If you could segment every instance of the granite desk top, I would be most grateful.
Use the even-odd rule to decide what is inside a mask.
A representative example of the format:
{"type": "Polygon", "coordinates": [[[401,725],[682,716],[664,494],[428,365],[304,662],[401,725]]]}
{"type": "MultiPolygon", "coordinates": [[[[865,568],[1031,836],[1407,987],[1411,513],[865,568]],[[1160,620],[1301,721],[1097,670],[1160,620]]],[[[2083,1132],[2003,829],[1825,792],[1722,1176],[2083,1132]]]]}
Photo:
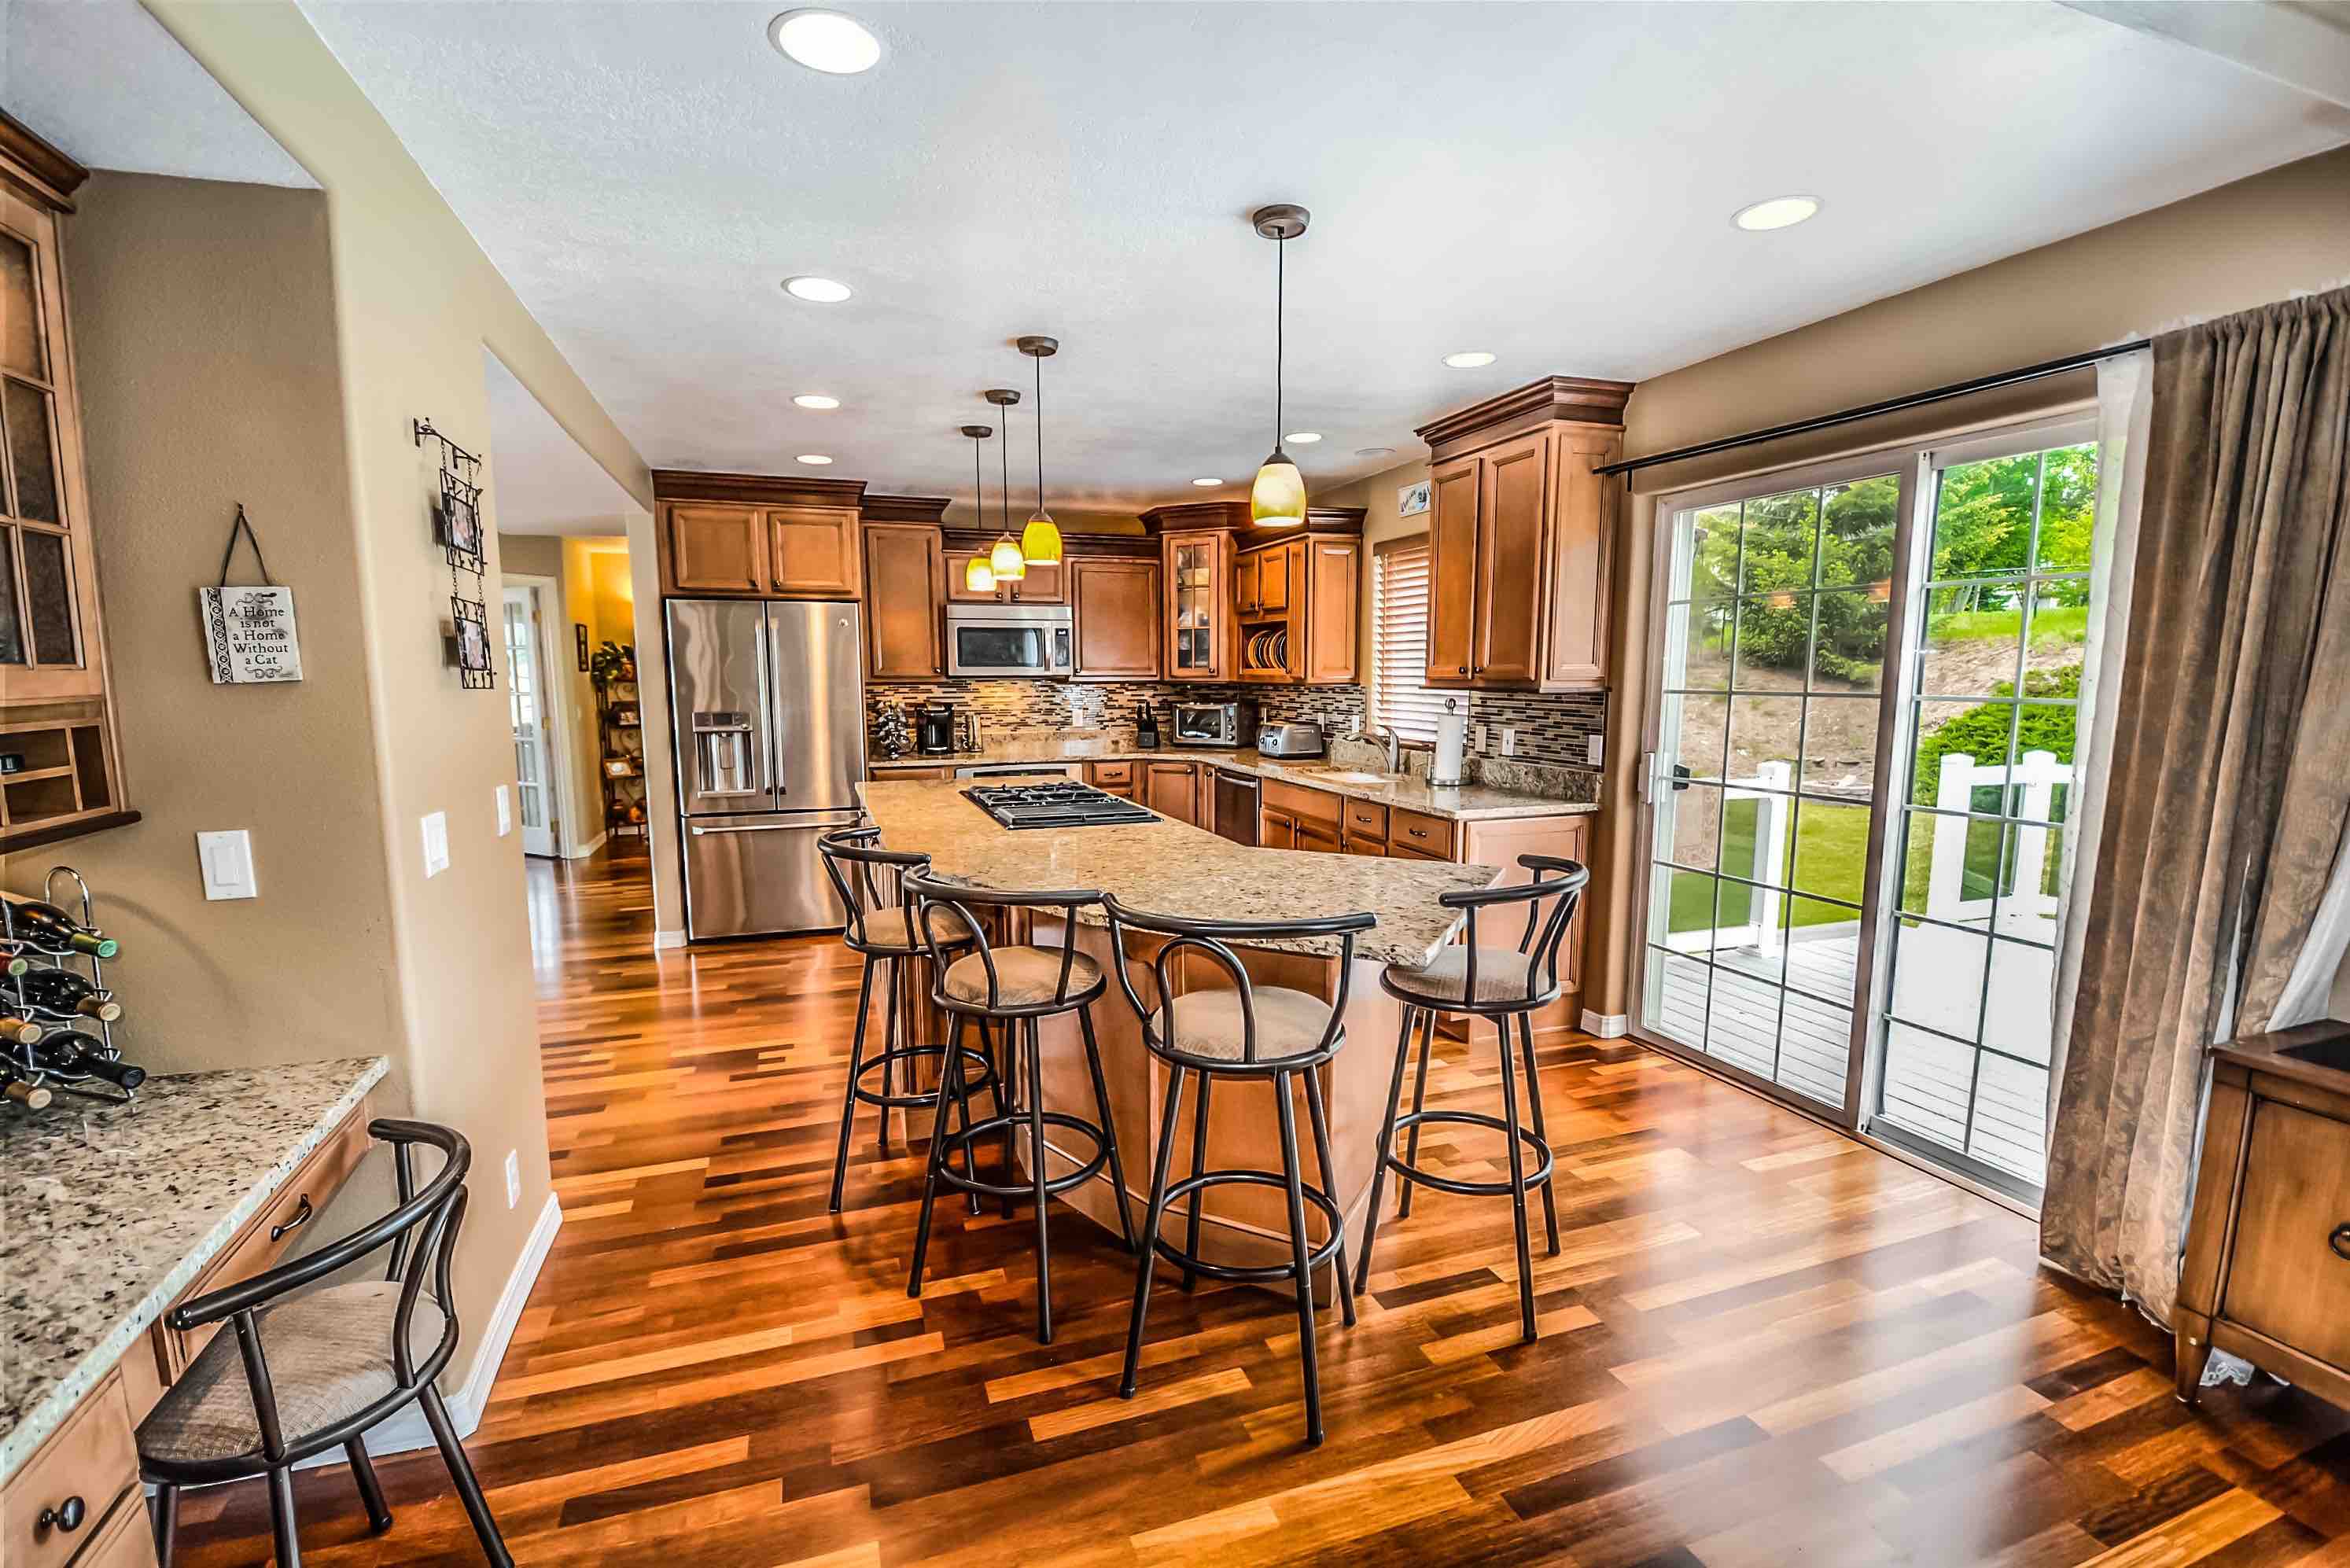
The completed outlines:
{"type": "Polygon", "coordinates": [[[0,1481],[4,1483],[109,1371],[387,1072],[386,1059],[375,1057],[151,1077],[128,1105],[100,1106],[60,1094],[47,1110],[0,1114],[0,1481]]]}
{"type": "MultiPolygon", "coordinates": [[[[1480,866],[1245,846],[1179,821],[1163,818],[1146,824],[1013,831],[997,824],[961,793],[972,781],[875,780],[862,786],[865,801],[888,848],[927,853],[939,877],[1000,891],[1098,888],[1138,909],[1199,919],[1263,919],[1322,917],[1368,909],[1379,924],[1357,937],[1357,956],[1384,962],[1423,963],[1451,937],[1460,917],[1437,903],[1440,894],[1490,886],[1503,873],[1480,866]]],[[[1282,950],[1336,955],[1340,944],[1331,938],[1250,944],[1282,950]]],[[[1099,908],[1078,916],[1083,924],[1106,924],[1099,908]]]]}
{"type": "Polygon", "coordinates": [[[877,778],[888,779],[889,769],[903,768],[1123,760],[1196,762],[1453,820],[1503,820],[1596,813],[1596,803],[1577,802],[1474,784],[1447,788],[1431,787],[1421,774],[1386,775],[1376,782],[1333,777],[1332,764],[1321,759],[1289,761],[1263,757],[1255,751],[1183,747],[1138,748],[1128,740],[1102,736],[993,742],[979,752],[938,756],[872,760],[877,778]]]}

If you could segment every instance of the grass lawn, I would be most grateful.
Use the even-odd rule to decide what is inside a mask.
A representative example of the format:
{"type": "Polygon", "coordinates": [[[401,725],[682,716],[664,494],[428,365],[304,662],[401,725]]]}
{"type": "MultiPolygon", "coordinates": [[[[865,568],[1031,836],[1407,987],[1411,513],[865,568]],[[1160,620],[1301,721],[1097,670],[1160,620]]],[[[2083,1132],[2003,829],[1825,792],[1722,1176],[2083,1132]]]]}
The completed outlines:
{"type": "MultiPolygon", "coordinates": [[[[1868,814],[1864,808],[1824,808],[1817,803],[1800,803],[1798,808],[1791,887],[1797,891],[1858,903],[1865,877],[1868,814]]],[[[1742,884],[1721,882],[1720,916],[1712,909],[1713,879],[1676,874],[1672,887],[1669,929],[1674,933],[1744,924],[1752,919],[1752,889],[1742,884]]],[[[1762,802],[1730,802],[1725,812],[1721,864],[1731,868],[1752,866],[1762,802]]],[[[1835,905],[1800,901],[1793,907],[1792,924],[1799,926],[1845,923],[1857,919],[1856,912],[1835,905]]]]}
{"type": "MultiPolygon", "coordinates": [[[[1929,636],[1938,640],[2004,639],[2012,644],[2022,626],[2021,609],[1960,612],[1933,616],[1929,636]]],[[[2080,643],[2085,640],[2087,606],[2041,607],[2033,619],[2034,643],[2055,641],[2080,643]]]]}

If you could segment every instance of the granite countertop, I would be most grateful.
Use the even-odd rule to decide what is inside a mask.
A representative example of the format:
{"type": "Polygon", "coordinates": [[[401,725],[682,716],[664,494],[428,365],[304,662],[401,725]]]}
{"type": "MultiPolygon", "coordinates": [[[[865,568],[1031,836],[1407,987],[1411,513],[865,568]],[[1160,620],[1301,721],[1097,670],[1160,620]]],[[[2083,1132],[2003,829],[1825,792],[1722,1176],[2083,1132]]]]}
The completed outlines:
{"type": "Polygon", "coordinates": [[[1031,762],[1045,763],[1133,760],[1196,761],[1378,804],[1400,807],[1453,820],[1504,820],[1596,813],[1597,805],[1472,784],[1451,788],[1432,787],[1419,774],[1388,776],[1375,782],[1333,778],[1327,760],[1289,761],[1263,757],[1255,751],[1185,747],[1139,748],[1128,739],[1104,736],[993,742],[978,752],[940,756],[874,759],[869,765],[885,777],[890,768],[980,765],[1031,762]]]}
{"type": "MultiPolygon", "coordinates": [[[[1145,824],[1014,831],[1001,826],[962,794],[963,781],[875,780],[861,787],[886,847],[930,854],[934,874],[945,879],[996,890],[1097,888],[1139,909],[1199,919],[1263,919],[1319,917],[1367,909],[1378,917],[1378,926],[1357,938],[1357,956],[1384,962],[1423,963],[1451,937],[1460,917],[1436,902],[1441,893],[1488,887],[1503,873],[1480,866],[1245,846],[1181,822],[1162,818],[1145,824]]],[[[1251,944],[1327,956],[1340,950],[1335,939],[1251,944]]],[[[1078,916],[1083,924],[1106,924],[1099,908],[1078,916]]]]}
{"type": "Polygon", "coordinates": [[[62,1095],[44,1112],[0,1111],[0,1482],[5,1482],[49,1434],[387,1072],[384,1057],[150,1077],[128,1105],[101,1106],[62,1095]]]}

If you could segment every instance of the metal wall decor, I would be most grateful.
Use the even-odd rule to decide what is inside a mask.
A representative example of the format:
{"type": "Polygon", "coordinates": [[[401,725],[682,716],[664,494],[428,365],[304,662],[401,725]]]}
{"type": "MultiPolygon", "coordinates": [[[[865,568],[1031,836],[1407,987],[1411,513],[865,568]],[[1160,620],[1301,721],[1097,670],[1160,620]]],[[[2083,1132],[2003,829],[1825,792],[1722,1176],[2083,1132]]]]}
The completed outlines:
{"type": "Polygon", "coordinates": [[[452,659],[465,690],[486,691],[495,686],[494,658],[488,633],[484,577],[485,571],[485,536],[479,504],[482,488],[477,480],[482,459],[439,431],[428,418],[411,421],[413,440],[420,448],[428,439],[438,443],[440,491],[433,503],[434,534],[444,550],[452,570],[452,659]],[[460,573],[473,575],[473,597],[467,597],[460,573]]]}

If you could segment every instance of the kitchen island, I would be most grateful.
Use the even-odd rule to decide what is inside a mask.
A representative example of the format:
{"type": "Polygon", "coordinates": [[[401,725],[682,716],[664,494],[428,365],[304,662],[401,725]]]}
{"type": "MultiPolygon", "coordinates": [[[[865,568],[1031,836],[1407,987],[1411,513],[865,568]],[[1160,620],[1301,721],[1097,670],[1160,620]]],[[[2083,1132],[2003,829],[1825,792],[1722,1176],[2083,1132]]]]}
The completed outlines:
{"type": "MultiPolygon", "coordinates": [[[[1138,909],[1199,919],[1283,919],[1371,911],[1378,925],[1357,937],[1344,1008],[1347,1044],[1322,1071],[1336,1168],[1324,1178],[1307,1148],[1308,1180],[1330,1192],[1353,1234],[1367,1202],[1401,1011],[1378,984],[1386,963],[1422,963],[1453,937],[1459,919],[1437,902],[1442,893],[1488,887],[1503,874],[1491,867],[1243,846],[1180,821],[1018,831],[1003,828],[961,793],[970,781],[875,781],[863,786],[867,806],[888,848],[928,854],[939,878],[1003,891],[1097,888],[1138,909]]],[[[1169,1072],[1143,1045],[1139,1019],[1114,979],[1092,1009],[1121,1154],[1130,1184],[1149,1179],[1169,1072]]],[[[1282,1195],[1263,1188],[1214,1188],[1206,1198],[1201,1251],[1211,1262],[1253,1264],[1284,1261],[1289,1253],[1282,1195]]],[[[1210,1168],[1280,1168],[1277,1110],[1269,1088],[1235,1085],[1218,1093],[1206,1150],[1210,1168]]],[[[1324,939],[1235,945],[1253,984],[1287,986],[1332,1001],[1340,988],[1339,943],[1324,939]]],[[[1094,1118],[1093,1100],[1076,1021],[1072,1013],[1043,1023],[1045,1108],[1094,1118]]],[[[1104,965],[1124,961],[1145,1001],[1155,1001],[1154,938],[1129,933],[1122,954],[1113,952],[1105,916],[1097,910],[1079,914],[1078,948],[1104,965]]],[[[1118,1210],[1106,1169],[1063,1199],[1114,1232],[1118,1210]]],[[[1189,954],[1173,972],[1179,990],[1228,985],[1221,969],[1189,954]]],[[[1006,939],[1053,946],[1062,939],[1059,919],[1037,911],[1006,939]]],[[[1065,1149],[1047,1132],[1049,1175],[1066,1176],[1092,1154],[1081,1137],[1065,1149]]],[[[1191,1154],[1188,1116],[1174,1152],[1177,1169],[1188,1170],[1191,1154]]],[[[924,1038],[940,1039],[949,1022],[941,1015],[923,1018],[924,1038]]],[[[1149,1194],[1129,1189],[1139,1216],[1149,1194]]]]}

